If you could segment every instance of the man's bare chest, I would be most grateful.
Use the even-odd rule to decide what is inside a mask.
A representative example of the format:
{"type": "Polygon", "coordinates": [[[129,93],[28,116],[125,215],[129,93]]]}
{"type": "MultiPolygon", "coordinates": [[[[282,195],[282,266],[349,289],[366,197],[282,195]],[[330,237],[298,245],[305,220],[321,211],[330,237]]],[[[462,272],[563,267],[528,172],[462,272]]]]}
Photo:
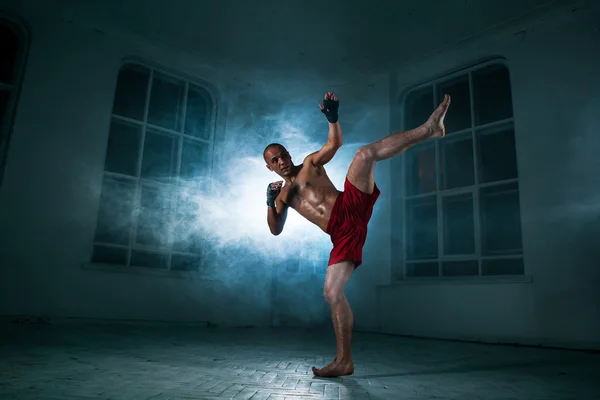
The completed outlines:
{"type": "Polygon", "coordinates": [[[286,203],[295,208],[301,204],[305,200],[309,200],[319,196],[318,195],[321,191],[323,183],[321,177],[315,173],[306,173],[298,176],[294,182],[287,187],[286,192],[286,203]]]}

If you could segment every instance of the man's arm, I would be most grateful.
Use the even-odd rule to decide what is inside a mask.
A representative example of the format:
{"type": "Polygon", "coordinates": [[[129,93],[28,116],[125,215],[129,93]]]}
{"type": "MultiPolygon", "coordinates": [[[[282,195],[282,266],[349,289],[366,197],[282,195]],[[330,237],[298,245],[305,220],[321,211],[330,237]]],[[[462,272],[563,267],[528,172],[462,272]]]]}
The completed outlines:
{"type": "Polygon", "coordinates": [[[280,234],[282,231],[286,222],[288,206],[281,200],[278,197],[275,201],[275,208],[272,207],[268,207],[267,221],[270,230],[272,234],[276,236],[280,234]]]}
{"type": "Polygon", "coordinates": [[[342,132],[338,119],[339,100],[335,94],[331,92],[327,92],[324,97],[323,104],[320,105],[321,110],[329,122],[329,132],[328,139],[324,146],[318,151],[309,155],[309,157],[314,165],[323,165],[329,162],[334,156],[343,143],[342,132]]]}
{"type": "Polygon", "coordinates": [[[328,139],[324,146],[318,151],[309,155],[310,158],[313,164],[318,165],[324,165],[332,160],[337,151],[343,144],[342,131],[339,122],[329,123],[329,134],[328,139]]]}

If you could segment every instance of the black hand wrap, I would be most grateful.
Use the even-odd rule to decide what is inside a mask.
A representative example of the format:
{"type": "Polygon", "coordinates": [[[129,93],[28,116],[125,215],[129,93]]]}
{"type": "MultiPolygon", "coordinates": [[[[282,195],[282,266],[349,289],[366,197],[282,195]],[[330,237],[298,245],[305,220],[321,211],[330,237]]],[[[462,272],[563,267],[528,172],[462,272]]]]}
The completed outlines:
{"type": "Polygon", "coordinates": [[[272,188],[272,184],[269,184],[267,188],[267,202],[268,207],[272,208],[276,208],[275,204],[275,200],[279,194],[280,193],[280,189],[274,189],[272,188]]]}
{"type": "Polygon", "coordinates": [[[338,122],[338,115],[339,101],[337,101],[329,99],[324,99],[323,104],[324,108],[321,110],[326,117],[327,119],[330,123],[334,123],[338,122]]]}

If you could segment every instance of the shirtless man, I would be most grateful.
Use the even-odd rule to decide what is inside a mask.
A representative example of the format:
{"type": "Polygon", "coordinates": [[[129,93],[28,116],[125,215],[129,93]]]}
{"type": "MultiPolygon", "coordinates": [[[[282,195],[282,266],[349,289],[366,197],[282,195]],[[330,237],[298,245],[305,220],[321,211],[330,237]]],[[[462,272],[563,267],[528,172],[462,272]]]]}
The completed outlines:
{"type": "Polygon", "coordinates": [[[443,101],[424,124],[410,131],[394,133],[378,141],[359,148],[348,169],[343,192],[338,191],[326,174],[324,167],[334,156],[342,144],[342,134],[338,118],[339,100],[333,92],[327,92],[320,107],[329,123],[329,134],[327,142],[320,150],[307,156],[300,165],[295,165],[290,155],[282,145],[274,143],[268,145],[263,152],[267,167],[285,180],[285,187],[282,180],[268,185],[267,192],[267,221],[272,235],[279,235],[282,231],[286,220],[288,207],[295,209],[298,213],[330,235],[333,246],[329,259],[324,288],[324,296],[330,306],[337,346],[336,355],[332,363],[320,369],[312,368],[314,374],[318,376],[333,377],[353,374],[354,370],[351,349],[351,337],[353,326],[353,313],[344,294],[345,287],[352,273],[362,262],[362,250],[367,234],[367,226],[372,214],[373,207],[380,194],[374,179],[374,167],[377,162],[391,158],[403,152],[413,145],[427,139],[445,136],[444,118],[450,104],[450,98],[447,94],[443,101]]]}

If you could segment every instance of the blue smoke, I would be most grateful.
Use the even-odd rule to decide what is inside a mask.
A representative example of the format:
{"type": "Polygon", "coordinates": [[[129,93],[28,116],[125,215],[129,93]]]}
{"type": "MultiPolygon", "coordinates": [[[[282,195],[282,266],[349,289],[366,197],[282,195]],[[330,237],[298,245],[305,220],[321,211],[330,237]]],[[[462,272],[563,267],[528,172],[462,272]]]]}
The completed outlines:
{"type": "MultiPolygon", "coordinates": [[[[300,164],[305,156],[319,149],[327,141],[328,127],[326,122],[319,124],[320,140],[315,140],[302,129],[302,123],[293,123],[285,118],[266,118],[273,133],[266,141],[263,135],[253,135],[246,132],[234,132],[231,137],[244,139],[228,141],[223,147],[223,156],[217,157],[211,178],[201,178],[183,182],[180,186],[180,194],[189,206],[185,219],[176,220],[176,224],[186,232],[197,234],[218,250],[246,247],[256,254],[276,262],[286,259],[292,254],[307,260],[321,260],[331,249],[330,237],[290,208],[284,231],[277,237],[270,233],[267,223],[266,189],[268,184],[281,178],[267,169],[262,154],[265,145],[272,141],[279,142],[286,146],[296,164],[300,164]]],[[[342,189],[348,166],[358,145],[344,145],[331,163],[326,166],[327,173],[338,189],[342,189]]]]}

